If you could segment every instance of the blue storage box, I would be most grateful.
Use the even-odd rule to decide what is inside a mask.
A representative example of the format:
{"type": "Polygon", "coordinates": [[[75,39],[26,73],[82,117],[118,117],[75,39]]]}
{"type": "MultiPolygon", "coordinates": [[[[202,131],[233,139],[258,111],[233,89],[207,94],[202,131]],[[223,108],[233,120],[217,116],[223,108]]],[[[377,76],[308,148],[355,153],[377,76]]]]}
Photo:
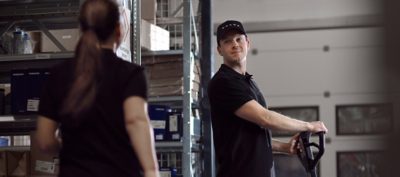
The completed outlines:
{"type": "Polygon", "coordinates": [[[41,95],[44,84],[50,74],[48,70],[44,69],[29,69],[27,70],[15,70],[11,71],[11,106],[12,114],[27,114],[36,113],[38,110],[41,95]]]}
{"type": "Polygon", "coordinates": [[[12,114],[26,114],[27,102],[27,92],[29,87],[28,82],[27,74],[26,70],[12,70],[11,73],[11,110],[12,114]]]}
{"type": "Polygon", "coordinates": [[[0,147],[4,147],[9,146],[9,138],[4,137],[0,137],[0,147]]]}
{"type": "Polygon", "coordinates": [[[30,86],[30,87],[27,92],[27,108],[26,108],[28,113],[34,113],[38,111],[39,106],[40,98],[45,80],[47,79],[47,76],[45,75],[46,71],[48,74],[48,71],[43,69],[30,69],[28,70],[27,71],[28,82],[30,86]]]}
{"type": "Polygon", "coordinates": [[[169,116],[168,118],[167,127],[167,140],[170,141],[180,141],[182,137],[183,133],[183,126],[182,121],[183,123],[182,111],[180,110],[173,110],[169,116]]]}
{"type": "Polygon", "coordinates": [[[169,106],[161,105],[149,105],[148,108],[149,116],[151,120],[152,125],[154,130],[154,137],[156,141],[162,141],[166,140],[167,136],[167,120],[171,112],[171,108],[169,106]]]}

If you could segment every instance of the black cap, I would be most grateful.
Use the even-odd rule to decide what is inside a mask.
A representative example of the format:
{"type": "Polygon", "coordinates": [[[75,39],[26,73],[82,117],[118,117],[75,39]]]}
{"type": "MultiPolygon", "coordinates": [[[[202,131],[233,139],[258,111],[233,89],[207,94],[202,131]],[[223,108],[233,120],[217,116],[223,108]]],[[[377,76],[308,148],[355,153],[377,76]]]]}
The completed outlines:
{"type": "Polygon", "coordinates": [[[217,43],[219,43],[219,41],[225,37],[226,32],[233,30],[235,30],[242,34],[246,35],[246,33],[241,22],[233,20],[228,20],[218,26],[217,31],[217,43]]]}

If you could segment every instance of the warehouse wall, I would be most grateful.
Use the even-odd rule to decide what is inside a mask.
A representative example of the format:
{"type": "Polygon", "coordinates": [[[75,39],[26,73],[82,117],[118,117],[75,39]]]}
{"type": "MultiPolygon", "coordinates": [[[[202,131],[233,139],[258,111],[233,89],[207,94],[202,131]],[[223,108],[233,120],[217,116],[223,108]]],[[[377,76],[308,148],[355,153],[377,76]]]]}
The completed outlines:
{"type": "MultiPolygon", "coordinates": [[[[336,114],[335,109],[337,105],[358,104],[385,103],[384,97],[386,80],[383,50],[383,29],[379,27],[366,27],[362,28],[333,29],[283,32],[255,33],[249,34],[251,48],[247,59],[248,63],[247,68],[249,73],[253,74],[270,107],[311,106],[319,106],[319,119],[324,121],[330,131],[328,135],[328,142],[325,155],[321,162],[321,177],[338,177],[337,164],[337,152],[348,151],[373,151],[382,149],[381,137],[376,135],[366,136],[342,136],[336,135],[336,114]]],[[[321,19],[337,17],[372,15],[382,13],[379,2],[374,0],[252,0],[248,1],[234,0],[215,0],[213,8],[213,21],[218,24],[228,19],[236,19],[245,22],[251,22],[292,21],[308,19],[321,19]]],[[[223,62],[215,49],[215,70],[223,62]]]]}
{"type": "Polygon", "coordinates": [[[249,0],[245,1],[241,0],[213,0],[213,18],[214,22],[221,22],[227,19],[236,19],[244,21],[263,21],[286,20],[308,19],[313,18],[322,18],[344,16],[375,14],[381,12],[380,1],[374,0],[249,0]]]}

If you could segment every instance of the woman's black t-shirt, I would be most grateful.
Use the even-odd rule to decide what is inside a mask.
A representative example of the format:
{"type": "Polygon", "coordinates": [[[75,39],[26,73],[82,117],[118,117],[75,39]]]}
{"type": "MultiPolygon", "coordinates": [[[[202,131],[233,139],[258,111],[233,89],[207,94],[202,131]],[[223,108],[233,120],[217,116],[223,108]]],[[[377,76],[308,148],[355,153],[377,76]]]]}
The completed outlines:
{"type": "Polygon", "coordinates": [[[133,96],[138,96],[147,100],[147,85],[143,68],[137,65],[125,61],[119,58],[110,50],[102,48],[101,55],[102,68],[97,81],[97,92],[95,100],[91,107],[77,117],[73,118],[65,116],[61,116],[60,111],[63,103],[72,83],[74,61],[70,60],[66,61],[52,70],[49,78],[46,84],[40,101],[39,114],[55,121],[59,123],[61,131],[63,144],[60,153],[60,177],[78,176],[83,177],[89,176],[94,177],[108,177],[112,176],[125,177],[133,177],[140,176],[141,167],[135,154],[125,127],[123,107],[123,103],[126,98],[133,96]]]}

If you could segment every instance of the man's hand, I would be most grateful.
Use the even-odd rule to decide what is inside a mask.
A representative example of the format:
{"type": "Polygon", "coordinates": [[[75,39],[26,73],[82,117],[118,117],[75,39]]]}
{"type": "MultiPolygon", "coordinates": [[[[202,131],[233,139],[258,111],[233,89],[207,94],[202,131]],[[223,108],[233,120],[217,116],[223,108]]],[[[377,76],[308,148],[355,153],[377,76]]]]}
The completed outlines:
{"type": "Polygon", "coordinates": [[[313,121],[315,122],[310,122],[310,129],[309,131],[313,133],[321,132],[322,131],[326,133],[328,133],[328,129],[325,126],[323,122],[319,121],[313,121]]]}
{"type": "Polygon", "coordinates": [[[297,154],[297,150],[296,143],[298,141],[299,137],[299,133],[296,134],[292,137],[288,143],[286,143],[285,150],[286,153],[290,155],[294,155],[297,154]]]}
{"type": "Polygon", "coordinates": [[[274,139],[273,138],[272,145],[272,150],[276,152],[284,153],[290,155],[292,155],[297,154],[297,150],[296,143],[298,141],[299,137],[300,134],[298,133],[291,138],[289,142],[282,142],[278,140],[274,139]]]}

